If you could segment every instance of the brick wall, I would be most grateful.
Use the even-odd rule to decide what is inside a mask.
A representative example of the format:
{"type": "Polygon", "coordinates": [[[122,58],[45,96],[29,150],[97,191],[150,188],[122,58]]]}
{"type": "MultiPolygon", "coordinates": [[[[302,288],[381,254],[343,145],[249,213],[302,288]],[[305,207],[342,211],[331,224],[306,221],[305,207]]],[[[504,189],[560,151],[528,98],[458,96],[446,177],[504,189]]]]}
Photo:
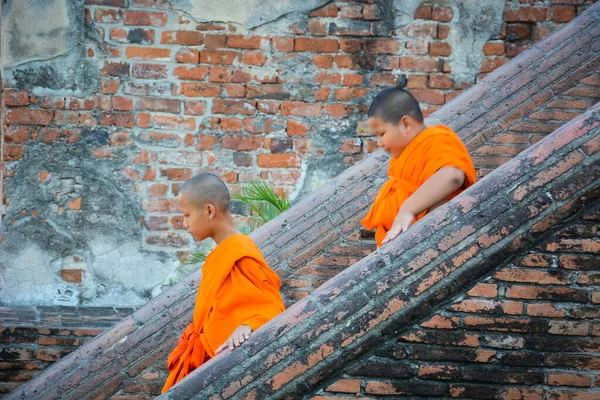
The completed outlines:
{"type": "MultiPolygon", "coordinates": [[[[530,122],[530,115],[556,102],[574,101],[578,104],[590,104],[598,95],[597,77],[598,59],[595,49],[598,26],[597,7],[487,77],[479,84],[431,116],[429,123],[443,122],[455,127],[463,139],[468,140],[471,151],[501,138],[544,136],[538,132],[510,133],[509,127],[530,122]],[[570,46],[579,46],[580,40],[589,40],[594,44],[577,49],[577,57],[565,57],[570,46]],[[538,69],[546,70],[546,79],[538,79],[538,69]],[[542,100],[545,92],[555,98],[542,100]]],[[[328,276],[345,269],[336,265],[346,259],[359,259],[368,249],[356,244],[361,235],[357,222],[384,178],[386,156],[376,153],[350,169],[276,219],[261,228],[252,235],[287,284],[287,291],[297,293],[289,298],[300,298],[313,290],[328,276]],[[291,283],[290,279],[304,279],[306,287],[291,283]],[[310,270],[298,271],[306,266],[311,266],[310,270]]],[[[39,378],[15,392],[12,398],[23,396],[50,398],[58,395],[57,386],[50,383],[76,373],[85,374],[86,380],[70,385],[73,396],[88,392],[93,388],[107,396],[116,388],[122,388],[115,397],[128,395],[153,396],[164,380],[164,359],[176,341],[178,332],[189,322],[199,276],[195,273],[185,282],[175,287],[120,323],[108,332],[60,362],[39,378]],[[160,376],[153,382],[139,380],[141,375],[156,373],[160,376]]],[[[590,125],[573,125],[543,145],[537,144],[534,151],[552,153],[551,159],[544,162],[554,167],[547,177],[532,178],[544,165],[523,165],[526,154],[502,167],[501,171],[472,188],[470,197],[462,196],[462,206],[467,213],[488,194],[493,195],[507,185],[515,185],[519,173],[524,184],[530,180],[537,191],[540,185],[559,185],[560,181],[547,181],[566,171],[576,177],[583,165],[579,156],[561,161],[566,149],[555,150],[594,124],[594,118],[588,114],[585,119],[590,125]]],[[[318,319],[315,296],[311,296],[286,313],[281,324],[291,326],[265,329],[264,334],[256,335],[256,344],[246,347],[253,354],[270,342],[270,337],[277,337],[300,321],[318,319]]],[[[332,280],[339,283],[370,266],[382,266],[394,259],[380,252],[359,262],[332,280]]],[[[443,257],[454,257],[452,253],[462,251],[458,245],[475,232],[468,228],[466,220],[461,219],[452,225],[462,239],[448,242],[442,250],[443,257]]],[[[439,230],[439,217],[445,223],[450,221],[438,214],[413,234],[420,239],[413,243],[408,236],[398,242],[404,246],[415,245],[439,230]]],[[[210,370],[218,374],[232,369],[232,358],[239,364],[244,357],[245,352],[236,352],[210,363],[210,370]]],[[[477,255],[476,260],[486,260],[491,270],[508,257],[484,250],[477,255]]],[[[505,203],[504,213],[508,209],[507,197],[498,197],[486,202],[492,208],[505,203]]],[[[296,350],[306,339],[286,338],[298,343],[281,351],[284,358],[289,350],[300,356],[296,350]]],[[[563,199],[544,209],[536,218],[554,212],[563,199]]],[[[516,212],[510,223],[534,224],[516,212]]],[[[478,227],[482,230],[499,230],[498,239],[507,232],[498,226],[478,227]]],[[[319,292],[334,290],[336,296],[342,293],[347,297],[346,289],[335,291],[329,283],[319,292]]],[[[530,243],[516,241],[514,245],[526,252],[530,243]]],[[[594,143],[590,141],[585,150],[593,154],[594,143]]],[[[204,372],[203,379],[209,379],[213,372],[204,372]]],[[[582,138],[566,146],[573,149],[582,138]]],[[[276,345],[270,344],[265,351],[276,350],[276,345]]],[[[446,291],[440,289],[436,295],[447,296],[446,291]]],[[[332,326],[322,329],[329,332],[337,331],[332,326]]],[[[427,315],[428,306],[421,309],[423,316],[427,315]]],[[[387,284],[380,283],[381,290],[387,290],[387,284]]],[[[470,276],[463,284],[471,283],[474,278],[470,276]]],[[[557,124],[541,123],[548,128],[557,124]]],[[[490,219],[490,214],[484,213],[479,215],[490,219]]],[[[522,210],[523,200],[515,210],[522,210]]],[[[361,295],[356,295],[357,301],[365,298],[361,295]]],[[[544,191],[555,187],[546,186],[544,191]]]]}
{"type": "MultiPolygon", "coordinates": [[[[286,34],[259,36],[230,24],[210,23],[198,24],[160,0],[86,0],[86,20],[94,40],[86,42],[88,57],[99,65],[100,86],[87,98],[37,96],[17,88],[11,78],[6,80],[5,105],[7,109],[2,160],[6,161],[5,179],[12,179],[13,164],[21,161],[30,143],[75,143],[101,131],[109,136],[108,144],[90,149],[90,156],[101,158],[124,158],[126,167],[117,175],[133,183],[145,216],[143,240],[145,248],[183,256],[190,247],[187,234],[183,231],[174,199],[182,182],[200,170],[217,173],[236,191],[237,184],[263,178],[280,190],[290,193],[300,182],[302,166],[325,155],[350,165],[376,149],[376,142],[364,128],[355,129],[357,121],[364,119],[367,103],[382,86],[395,84],[399,75],[406,75],[408,84],[428,115],[471,85],[550,32],[561,27],[594,2],[590,0],[557,2],[542,6],[507,2],[502,30],[483,47],[484,58],[479,72],[464,82],[455,82],[452,67],[451,29],[456,29],[454,9],[425,2],[416,10],[413,21],[403,29],[381,32],[382,8],[371,1],[337,1],[311,13],[301,22],[285,28],[286,34]],[[324,140],[322,136],[334,136],[336,140],[324,140]]],[[[482,174],[518,152],[524,143],[508,148],[496,142],[476,159],[482,174]]],[[[79,212],[83,198],[57,205],[57,212],[79,212]]],[[[48,177],[48,171],[39,170],[40,184],[48,177]]],[[[29,210],[24,218],[37,210],[29,210]]]]}
{"type": "Polygon", "coordinates": [[[4,395],[15,389],[26,381],[38,375],[43,370],[101,333],[125,316],[131,313],[133,309],[94,308],[55,307],[0,307],[0,395],[4,395]]]}
{"type": "Polygon", "coordinates": [[[371,398],[394,395],[412,396],[418,398],[445,396],[458,398],[497,399],[511,400],[520,399],[591,399],[600,397],[600,358],[597,353],[600,345],[600,257],[598,233],[600,210],[598,206],[586,205],[585,211],[509,264],[500,268],[453,301],[442,305],[434,315],[382,343],[316,390],[314,399],[326,399],[337,393],[352,398],[358,393],[371,398]]]}

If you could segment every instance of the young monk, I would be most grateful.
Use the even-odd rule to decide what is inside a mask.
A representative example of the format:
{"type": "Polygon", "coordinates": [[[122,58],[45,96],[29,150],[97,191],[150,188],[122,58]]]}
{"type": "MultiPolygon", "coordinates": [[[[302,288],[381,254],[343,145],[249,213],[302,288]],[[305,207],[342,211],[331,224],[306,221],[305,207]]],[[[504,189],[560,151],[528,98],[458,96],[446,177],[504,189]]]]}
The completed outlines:
{"type": "Polygon", "coordinates": [[[361,222],[368,229],[376,229],[375,236],[378,248],[386,244],[408,229],[410,225],[430,211],[446,202],[474,183],[476,179],[475,169],[465,146],[451,128],[441,125],[427,127],[417,100],[407,91],[398,87],[385,89],[377,95],[372,103],[368,112],[368,124],[371,130],[377,137],[377,144],[392,156],[388,170],[389,180],[382,186],[368,214],[361,222]]]}
{"type": "Polygon", "coordinates": [[[168,368],[170,373],[162,390],[163,393],[199,366],[224,350],[238,347],[247,340],[252,332],[284,310],[284,305],[279,291],[280,283],[279,276],[269,268],[260,250],[248,236],[239,233],[229,210],[229,192],[223,182],[215,175],[203,173],[190,179],[181,187],[178,199],[180,209],[184,217],[183,225],[198,242],[211,237],[218,246],[208,255],[202,268],[202,276],[193,313],[193,321],[182,333],[178,345],[168,357],[168,368]]]}

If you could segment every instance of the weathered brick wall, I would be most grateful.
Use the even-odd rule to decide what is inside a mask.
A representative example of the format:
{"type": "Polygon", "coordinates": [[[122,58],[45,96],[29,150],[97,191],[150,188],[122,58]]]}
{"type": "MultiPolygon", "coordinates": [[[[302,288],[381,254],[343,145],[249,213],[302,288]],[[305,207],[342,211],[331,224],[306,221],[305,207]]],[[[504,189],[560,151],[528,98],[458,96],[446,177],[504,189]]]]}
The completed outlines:
{"type": "MultiPolygon", "coordinates": [[[[455,126],[463,139],[476,138],[468,144],[472,150],[508,133],[509,124],[504,127],[497,125],[506,120],[514,124],[524,123],[540,107],[546,107],[552,100],[532,102],[531,93],[539,94],[545,91],[556,95],[558,101],[573,100],[586,105],[598,96],[598,88],[593,77],[599,61],[594,49],[599,23],[595,13],[582,16],[574,23],[538,44],[536,48],[526,52],[510,63],[492,74],[475,87],[431,116],[430,123],[441,121],[455,126]],[[578,57],[565,57],[569,46],[578,46],[581,39],[589,39],[593,44],[577,51],[578,57]],[[547,79],[536,79],[541,64],[549,71],[547,79]],[[494,111],[490,113],[479,112],[482,103],[494,111]],[[545,48],[555,49],[550,52],[541,52],[545,48]],[[490,131],[487,137],[478,134],[490,131]]],[[[86,393],[108,379],[110,383],[98,388],[99,392],[108,393],[116,387],[122,388],[121,394],[154,395],[164,379],[164,359],[176,341],[178,332],[189,322],[199,276],[195,274],[130,317],[125,319],[109,332],[81,349],[70,359],[65,359],[45,374],[14,394],[14,398],[21,396],[40,396],[47,398],[58,395],[58,389],[52,383],[66,375],[81,374],[87,377],[83,382],[71,384],[73,396],[86,393]],[[140,380],[141,374],[160,374],[154,382],[140,380]],[[104,354],[99,358],[92,358],[98,354],[104,354]]],[[[283,279],[295,279],[294,274],[304,265],[310,265],[313,269],[303,271],[301,277],[312,285],[304,288],[294,288],[294,284],[288,284],[288,290],[297,293],[291,298],[300,298],[320,284],[323,277],[344,268],[311,260],[333,260],[337,257],[360,258],[356,239],[361,237],[357,222],[384,178],[386,157],[377,153],[347,171],[284,214],[257,231],[252,235],[283,279]]],[[[515,161],[511,167],[504,167],[505,177],[482,186],[478,184],[473,190],[489,190],[490,186],[509,184],[504,179],[512,179],[513,169],[518,165],[523,168],[521,161],[515,161]]],[[[540,133],[525,131],[522,137],[529,138],[540,133]]],[[[430,233],[419,231],[420,239],[429,237],[430,233]]],[[[290,311],[287,318],[295,319],[294,311],[290,311]]],[[[540,149],[551,149],[552,142],[540,149]]],[[[342,279],[348,273],[342,273],[337,279],[342,279]]]]}
{"type": "Polygon", "coordinates": [[[15,389],[23,383],[39,374],[46,368],[109,328],[121,319],[135,310],[129,309],[57,307],[0,307],[0,395],[4,395],[15,389]]]}
{"type": "MultiPolygon", "coordinates": [[[[600,222],[600,207],[588,205],[580,215],[559,227],[554,234],[474,286],[467,293],[444,305],[430,318],[405,330],[378,346],[321,387],[314,399],[327,399],[330,394],[345,394],[348,399],[359,393],[372,398],[397,395],[425,398],[441,396],[460,398],[495,399],[513,400],[518,399],[591,399],[600,397],[600,296],[600,241],[598,237],[600,222]]],[[[580,158],[575,151],[569,158],[580,158]]],[[[573,205],[567,204],[565,212],[573,205]]]]}
{"type": "MultiPolygon", "coordinates": [[[[528,5],[508,1],[501,30],[483,48],[484,57],[479,72],[456,84],[453,72],[452,29],[458,29],[452,8],[424,2],[406,27],[388,32],[380,28],[390,5],[359,1],[336,1],[312,13],[300,23],[280,29],[290,33],[262,35],[245,32],[243,27],[216,23],[197,24],[161,0],[87,0],[85,11],[91,39],[86,43],[88,57],[99,64],[100,86],[95,94],[87,98],[37,96],[19,89],[12,77],[7,77],[5,145],[2,158],[6,163],[5,177],[10,180],[14,164],[22,161],[30,143],[75,143],[87,137],[108,135],[107,144],[96,143],[90,152],[99,159],[124,159],[125,168],[116,173],[132,183],[144,212],[143,246],[148,249],[182,254],[191,248],[189,238],[182,228],[174,198],[182,182],[200,170],[215,172],[226,180],[235,191],[237,184],[261,178],[288,193],[301,185],[302,168],[324,157],[340,171],[375,150],[375,141],[364,128],[355,132],[356,122],[364,118],[366,106],[380,86],[395,84],[399,75],[407,75],[408,86],[422,103],[426,114],[430,114],[476,81],[555,29],[560,28],[591,4],[591,0],[555,2],[551,5],[528,5]]],[[[487,168],[500,157],[513,157],[517,150],[494,144],[489,151],[494,156],[477,158],[477,167],[487,168]]],[[[80,205],[88,199],[82,197],[57,202],[57,213],[89,212],[80,205]]],[[[39,170],[40,185],[48,178],[48,170],[39,170]]],[[[33,208],[19,219],[37,214],[33,208]]]]}

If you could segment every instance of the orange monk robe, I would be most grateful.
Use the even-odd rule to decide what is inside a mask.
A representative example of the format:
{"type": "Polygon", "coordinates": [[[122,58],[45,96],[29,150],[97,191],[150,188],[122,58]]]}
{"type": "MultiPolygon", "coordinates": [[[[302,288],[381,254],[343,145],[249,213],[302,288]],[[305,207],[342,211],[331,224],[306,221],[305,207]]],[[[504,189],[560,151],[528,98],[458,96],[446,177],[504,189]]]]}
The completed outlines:
{"type": "Polygon", "coordinates": [[[254,331],[285,309],[280,293],[280,280],[277,274],[269,268],[260,250],[248,235],[236,234],[225,239],[208,255],[202,269],[202,277],[196,300],[193,316],[193,323],[189,324],[181,335],[178,346],[172,351],[168,358],[168,368],[170,373],[162,390],[162,394],[206,361],[215,356],[216,349],[225,342],[240,325],[248,325],[254,331]]]}
{"type": "MultiPolygon", "coordinates": [[[[428,127],[417,135],[402,152],[399,156],[391,159],[388,171],[389,179],[381,188],[368,214],[361,222],[367,229],[376,229],[375,239],[379,247],[390,229],[402,205],[422,184],[443,167],[450,166],[461,169],[465,174],[464,185],[445,199],[449,200],[474,183],[476,179],[476,172],[467,150],[461,140],[449,127],[442,125],[428,127]]],[[[414,222],[423,217],[427,212],[427,210],[416,216],[414,222]]]]}

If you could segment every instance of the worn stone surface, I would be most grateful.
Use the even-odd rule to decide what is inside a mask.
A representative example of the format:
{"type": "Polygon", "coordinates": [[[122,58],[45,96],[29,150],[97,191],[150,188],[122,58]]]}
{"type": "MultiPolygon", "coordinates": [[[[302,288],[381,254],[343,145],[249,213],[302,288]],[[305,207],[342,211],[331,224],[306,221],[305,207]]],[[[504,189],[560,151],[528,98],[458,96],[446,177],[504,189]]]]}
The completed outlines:
{"type": "Polygon", "coordinates": [[[199,2],[191,0],[171,0],[171,2],[176,8],[192,16],[195,20],[205,22],[231,22],[240,24],[250,29],[266,24],[290,13],[310,11],[330,2],[330,0],[308,0],[300,2],[289,0],[235,0],[228,2],[225,8],[223,2],[218,0],[204,0],[199,2]]]}
{"type": "Polygon", "coordinates": [[[5,71],[5,76],[11,76],[19,87],[31,90],[35,89],[41,92],[45,89],[61,90],[72,93],[90,93],[97,84],[96,66],[85,55],[85,38],[87,34],[84,22],[84,2],[77,0],[28,0],[18,1],[6,0],[2,6],[2,61],[5,71]]]}
{"type": "MultiPolygon", "coordinates": [[[[130,179],[122,173],[126,157],[98,160],[92,156],[92,150],[108,141],[108,133],[101,129],[87,129],[82,132],[82,141],[72,145],[59,141],[49,144],[41,143],[27,147],[23,162],[15,166],[13,179],[8,181],[5,190],[10,200],[1,229],[6,238],[0,253],[0,303],[15,305],[25,304],[40,305],[107,305],[121,304],[140,305],[146,303],[158,289],[164,278],[174,267],[173,261],[161,253],[144,251],[141,247],[142,228],[140,223],[141,209],[130,179]],[[71,283],[61,279],[61,270],[82,269],[85,277],[81,283],[71,283]]],[[[135,153],[135,148],[122,148],[122,153],[135,153]]]]}

